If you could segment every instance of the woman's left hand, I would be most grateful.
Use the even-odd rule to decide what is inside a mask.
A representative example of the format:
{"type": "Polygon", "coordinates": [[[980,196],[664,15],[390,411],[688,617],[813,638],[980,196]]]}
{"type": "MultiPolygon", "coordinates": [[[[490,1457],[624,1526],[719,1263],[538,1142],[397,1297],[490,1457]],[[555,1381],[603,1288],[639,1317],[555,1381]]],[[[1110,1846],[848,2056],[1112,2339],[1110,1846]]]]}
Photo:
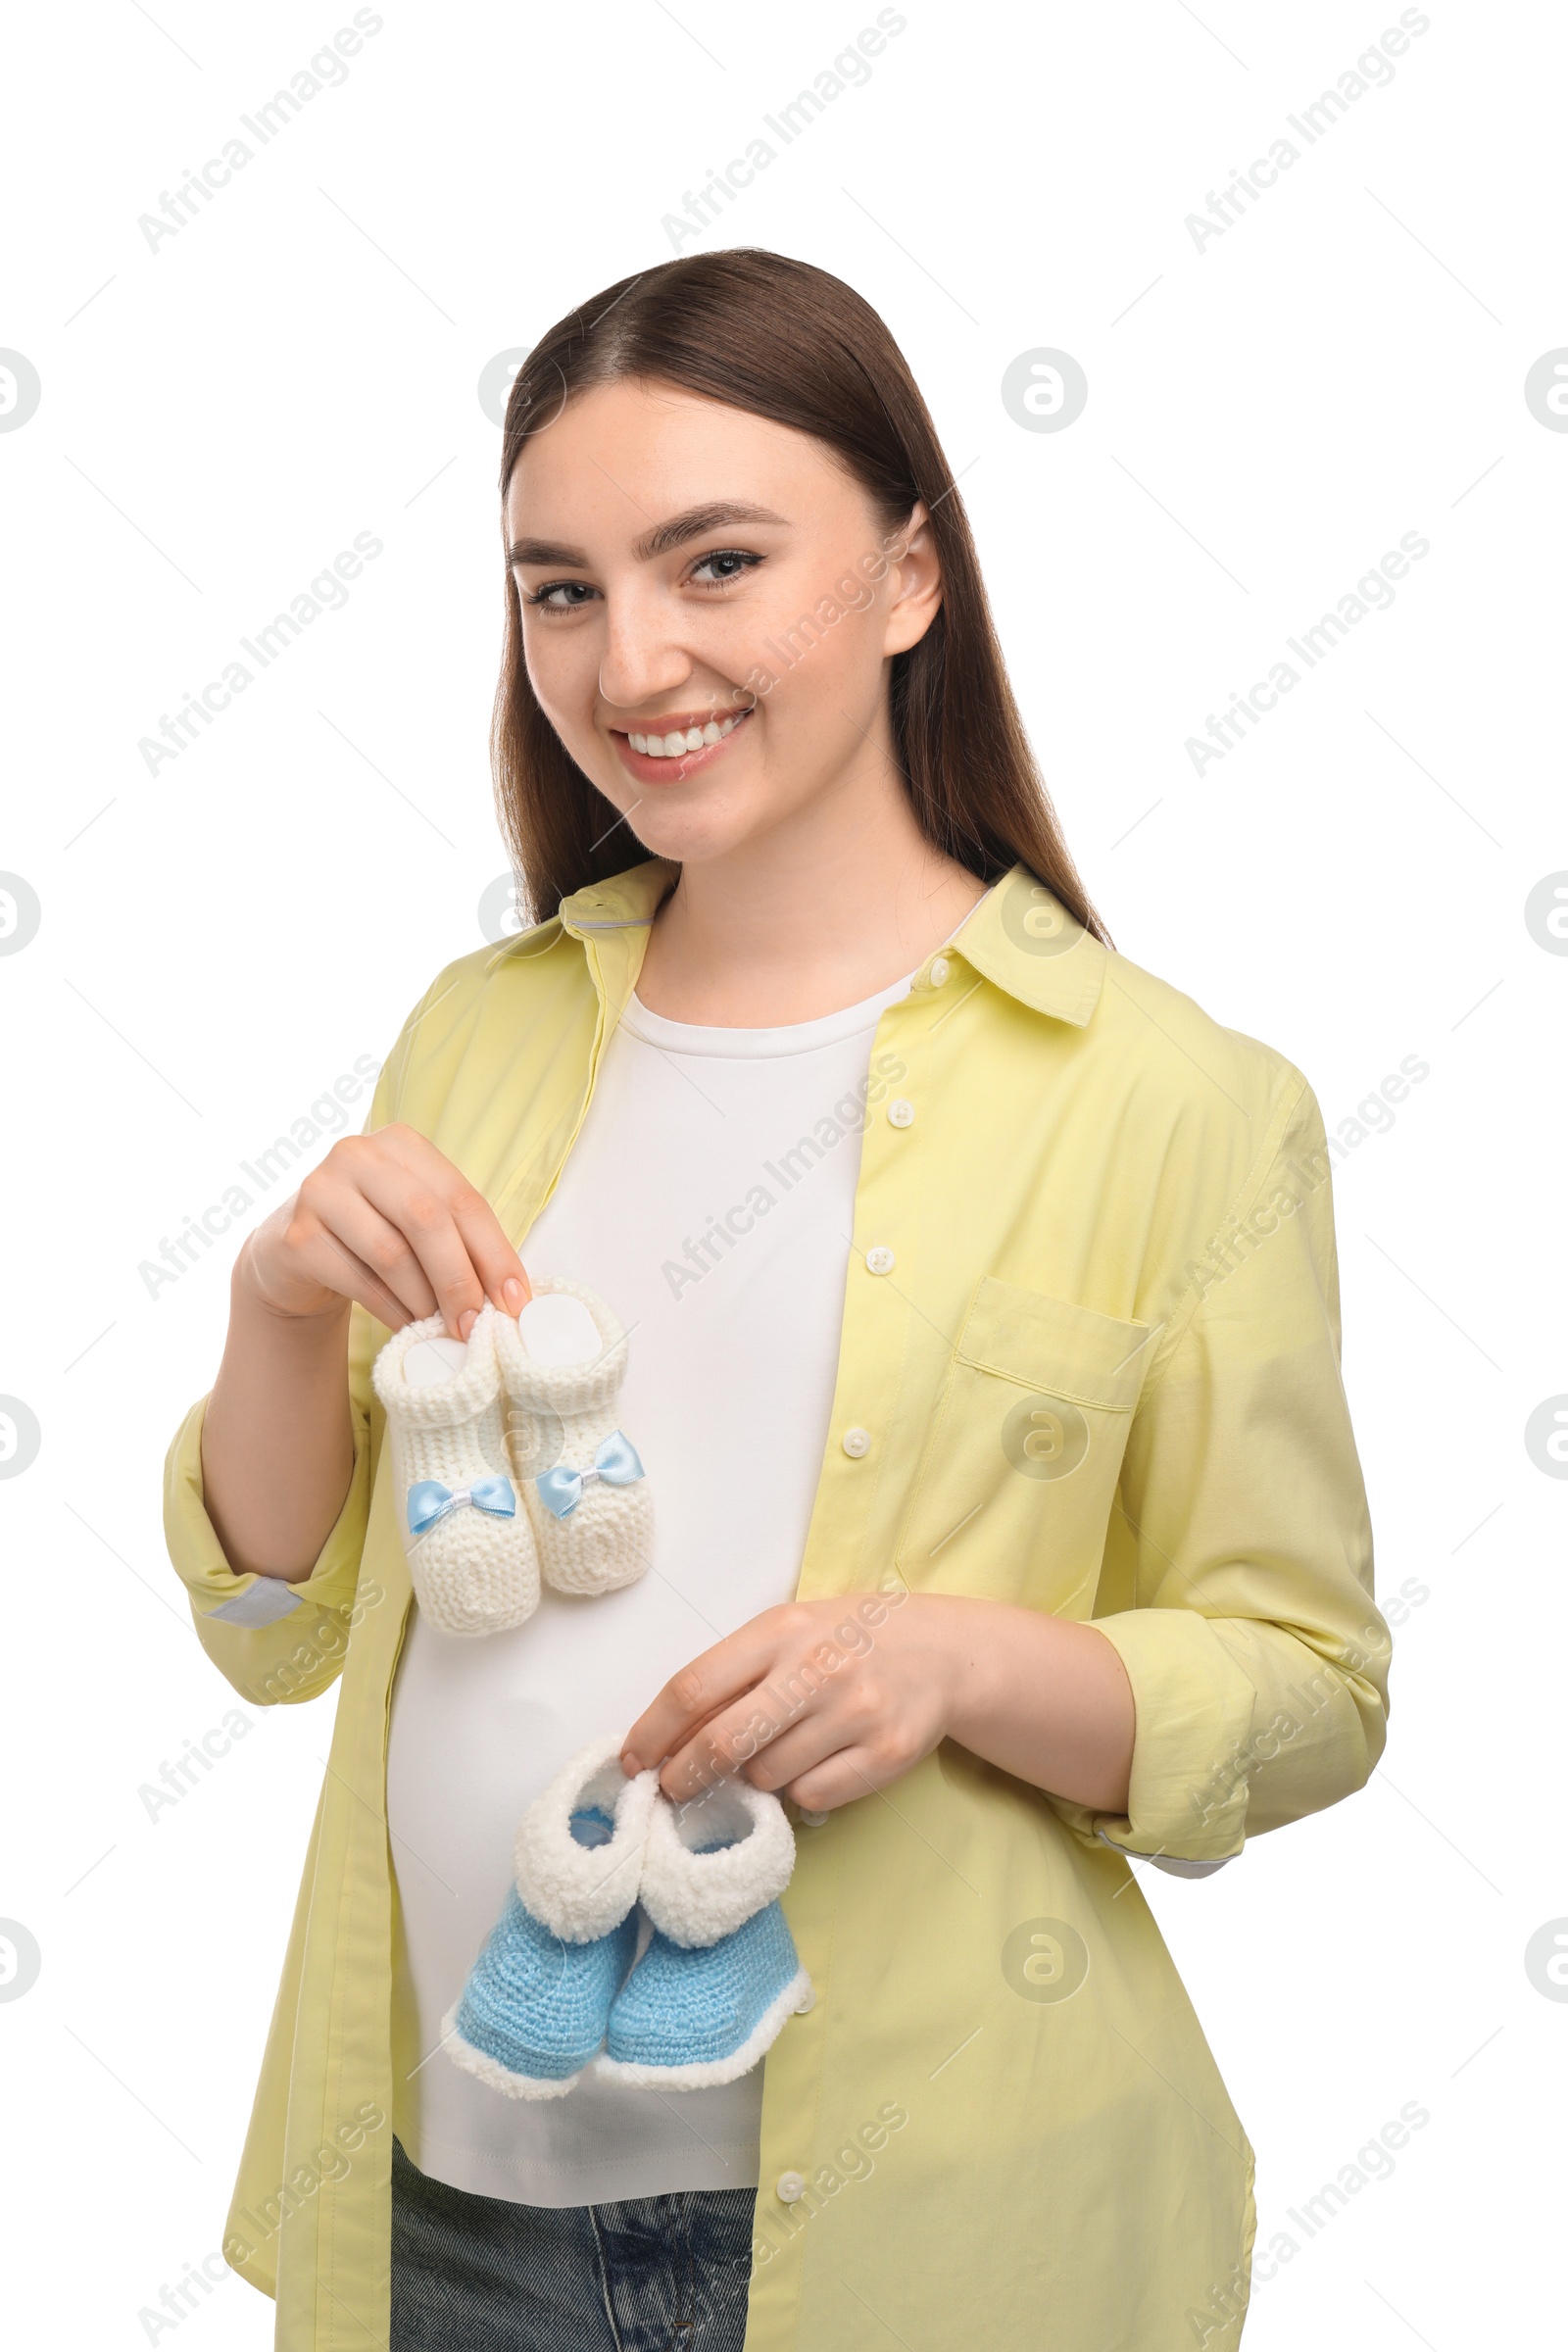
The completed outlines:
{"type": "Polygon", "coordinates": [[[1117,1652],[1095,1629],[1006,1603],[900,1590],[794,1601],[766,1611],[696,1658],[669,1682],[628,1733],[620,1757],[628,1775],[658,1763],[665,1795],[682,1802],[739,1770],[756,1787],[786,1794],[808,1811],[828,1811],[901,1778],[949,1736],[1004,1769],[1075,1801],[1120,1811],[1126,1800],[1133,1733],[1132,1696],[1117,1652]]]}

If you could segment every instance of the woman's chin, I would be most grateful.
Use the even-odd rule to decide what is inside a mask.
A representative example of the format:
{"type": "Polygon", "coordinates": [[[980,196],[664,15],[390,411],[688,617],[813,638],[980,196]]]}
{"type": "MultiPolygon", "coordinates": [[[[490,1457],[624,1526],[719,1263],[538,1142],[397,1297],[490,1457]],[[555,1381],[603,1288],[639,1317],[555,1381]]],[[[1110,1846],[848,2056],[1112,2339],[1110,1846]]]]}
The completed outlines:
{"type": "Polygon", "coordinates": [[[621,829],[621,837],[632,835],[647,855],[685,864],[701,864],[743,847],[752,834],[767,829],[754,820],[749,822],[732,810],[692,807],[683,809],[660,805],[650,796],[629,812],[621,829]]]}

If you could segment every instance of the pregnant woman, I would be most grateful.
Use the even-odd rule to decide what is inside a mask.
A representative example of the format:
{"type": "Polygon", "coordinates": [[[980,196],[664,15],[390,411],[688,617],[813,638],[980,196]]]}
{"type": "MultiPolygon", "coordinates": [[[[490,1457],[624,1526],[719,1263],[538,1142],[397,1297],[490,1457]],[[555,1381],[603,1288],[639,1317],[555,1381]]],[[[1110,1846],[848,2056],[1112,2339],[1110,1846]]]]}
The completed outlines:
{"type": "MultiPolygon", "coordinates": [[[[209,1655],[250,1701],[306,1701],[341,1678],[332,1744],[224,2253],[278,2304],[279,2346],[529,2352],[856,2352],[874,2344],[1001,2352],[1165,2352],[1180,2341],[1234,2347],[1245,2313],[1254,2221],[1251,2151],[1137,1881],[1148,1864],[1199,1877],[1365,1783],[1384,1742],[1388,1636],[1373,1603],[1368,1515],[1340,1373],[1337,1277],[1324,1131],[1301,1073],[1112,951],[1060,838],[1005,677],[964,512],[924,404],[884,323],[839,279],[765,252],[676,260],[598,294],[542,337],[513,386],[501,462],[508,628],[494,737],[498,791],[527,926],[441,971],[395,1041],[362,1137],[344,1140],[240,1251],[222,1366],[169,1457],[169,1542],[209,1655]],[[455,2058],[449,2019],[511,1889],[517,1824],[565,1764],[598,1739],[621,1773],[679,1805],[726,1785],[782,1798],[797,1851],[782,1908],[812,1992],[752,2070],[676,2092],[590,2069],[564,2097],[511,2096],[455,2058]],[[542,1588],[520,1623],[462,1631],[413,1596],[408,1503],[372,1360],[421,1318],[454,1364],[574,1287],[609,1304],[626,1343],[612,1417],[647,1482],[648,1572],[604,1591],[542,1588]]],[[[493,1434],[475,1493],[435,1482],[421,1506],[494,1544],[529,1468],[493,1434]]]]}

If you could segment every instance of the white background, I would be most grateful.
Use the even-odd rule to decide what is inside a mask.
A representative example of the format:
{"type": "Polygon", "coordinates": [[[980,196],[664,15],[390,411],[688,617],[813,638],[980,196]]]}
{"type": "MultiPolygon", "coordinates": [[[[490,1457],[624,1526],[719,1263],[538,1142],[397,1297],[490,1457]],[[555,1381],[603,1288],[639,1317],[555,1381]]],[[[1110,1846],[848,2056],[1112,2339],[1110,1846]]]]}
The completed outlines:
{"type": "MultiPolygon", "coordinates": [[[[1568,340],[1562,243],[1563,17],[1544,6],[1437,6],[1396,70],[1309,148],[1285,126],[1399,17],[1373,0],[1260,12],[1225,0],[1019,11],[914,0],[884,56],[685,250],[752,241],[839,270],[887,317],[927,395],[973,518],[1014,678],[1073,847],[1121,950],[1299,1062],[1334,1128],[1407,1055],[1431,1073],[1336,1176],[1349,1387],[1380,1538],[1379,1592],[1409,1587],[1386,1767],[1354,1801],[1258,1844],[1212,1882],[1150,1886],[1259,2159],[1260,2261],[1281,2230],[1300,2250],[1255,2290],[1248,2352],[1538,2340],[1560,2204],[1563,2006],[1526,1976],[1528,1938],[1568,1910],[1560,1834],[1563,1483],[1526,1453],[1526,1418],[1568,1386],[1559,1200],[1565,958],[1530,936],[1526,895],[1568,863],[1558,701],[1567,439],[1526,407],[1526,369],[1568,340]],[[1409,531],[1431,552],[1246,741],[1198,774],[1184,744],[1409,531]],[[1020,430],[999,395],[1007,363],[1039,346],[1077,358],[1090,400],[1067,430],[1020,430]],[[1289,2217],[1411,2100],[1431,2114],[1396,2161],[1310,2238],[1289,2217]],[[1283,134],[1303,151],[1276,187],[1200,251],[1184,219],[1283,134]]],[[[0,337],[39,370],[38,412],[0,441],[10,552],[0,582],[12,654],[0,863],[38,893],[38,936],[0,963],[9,1128],[1,1388],[38,1417],[38,1458],[0,1487],[8,1671],[2,1914],[38,1939],[38,1982],[0,2009],[12,2336],[133,2347],[162,2286],[218,2248],[327,1740],[330,1700],[266,1717],[181,1803],[150,1820],[137,1790],[235,1703],[198,1648],[161,1544],[159,1472],[169,1436],[217,1364],[234,1232],[154,1298],[137,1268],[362,1054],[380,1056],[435,968],[480,943],[476,902],[503,867],[485,757],[501,606],[495,430],[475,393],[481,368],[605,284],[671,253],[663,219],[875,19],[869,0],[768,11],[620,0],[584,12],[391,4],[348,71],[156,252],[137,223],[326,43],[350,8],[89,4],[14,23],[3,143],[11,253],[0,337]],[[137,744],[364,531],[385,553],[196,743],[150,774],[137,744]]],[[[175,2329],[182,2347],[270,2343],[271,2307],[231,2278],[175,2329]]]]}

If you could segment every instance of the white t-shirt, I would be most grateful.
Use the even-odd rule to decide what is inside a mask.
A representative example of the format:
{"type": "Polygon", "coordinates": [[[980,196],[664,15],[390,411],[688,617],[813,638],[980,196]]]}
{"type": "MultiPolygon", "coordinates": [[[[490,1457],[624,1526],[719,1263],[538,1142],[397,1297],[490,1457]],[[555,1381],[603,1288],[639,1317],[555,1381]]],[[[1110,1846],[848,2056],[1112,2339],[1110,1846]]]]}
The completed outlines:
{"type": "Polygon", "coordinates": [[[394,2129],[422,2172],[466,2191],[548,2207],[758,2183],[761,2068],[726,2086],[666,2096],[584,2078],[564,2099],[531,2103],[503,2098],[439,2051],[440,2026],[504,1905],[517,1822],[556,1770],[594,1737],[626,1732],[673,1673],[726,1634],[794,1594],[824,1450],[835,1382],[871,1045],[881,1009],[907,993],[907,978],[863,1003],[804,1024],[759,1031],[677,1024],[632,1001],[610,1043],[583,1128],[555,1193],[522,1246],[528,1272],[579,1281],[608,1299],[631,1337],[617,1419],[643,1459],[656,1509],[654,1565],[635,1586],[592,1599],[544,1592],[536,1614],[515,1631],[478,1641],[445,1637],[413,1611],[393,1694],[386,1802],[404,1932],[393,1975],[404,2046],[417,2046],[420,2064],[396,2089],[394,2129]]]}

